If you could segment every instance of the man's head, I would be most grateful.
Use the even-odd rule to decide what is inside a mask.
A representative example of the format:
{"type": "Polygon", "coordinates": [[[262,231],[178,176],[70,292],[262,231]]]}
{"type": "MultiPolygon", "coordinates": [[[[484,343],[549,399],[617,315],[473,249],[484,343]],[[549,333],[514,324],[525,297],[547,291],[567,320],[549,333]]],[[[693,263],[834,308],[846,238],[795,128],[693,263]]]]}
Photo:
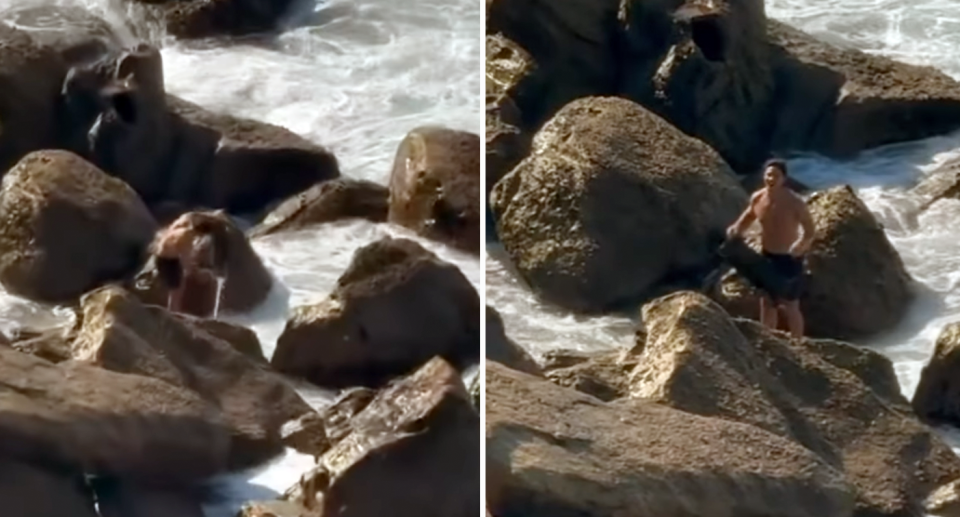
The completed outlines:
{"type": "Polygon", "coordinates": [[[763,179],[765,186],[769,188],[775,188],[783,185],[787,176],[787,168],[786,164],[783,160],[773,159],[766,162],[764,166],[763,179]]]}

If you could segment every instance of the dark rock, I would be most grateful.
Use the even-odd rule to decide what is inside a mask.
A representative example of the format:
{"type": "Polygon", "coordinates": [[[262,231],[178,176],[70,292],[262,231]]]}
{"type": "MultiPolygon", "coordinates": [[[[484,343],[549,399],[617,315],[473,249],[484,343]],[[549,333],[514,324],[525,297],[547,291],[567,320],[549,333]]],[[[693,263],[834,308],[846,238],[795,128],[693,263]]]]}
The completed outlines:
{"type": "Polygon", "coordinates": [[[481,239],[481,157],[479,136],[468,132],[430,126],[416,128],[409,133],[400,144],[395,157],[390,179],[389,221],[410,228],[422,236],[445,243],[462,250],[479,254],[481,239]]]}
{"type": "Polygon", "coordinates": [[[220,36],[239,36],[272,31],[280,28],[284,15],[294,4],[294,0],[124,0],[128,4],[134,4],[150,18],[160,20],[170,34],[183,39],[193,39],[220,36]]]}
{"type": "Polygon", "coordinates": [[[215,408],[191,392],[166,382],[136,375],[121,374],[69,361],[58,365],[0,346],[0,378],[8,379],[0,390],[0,453],[5,457],[79,470],[92,475],[114,476],[151,483],[187,483],[200,480],[224,471],[226,467],[230,432],[215,408]]]}
{"type": "Polygon", "coordinates": [[[191,489],[169,489],[147,488],[115,480],[96,480],[95,485],[98,509],[100,517],[204,517],[200,494],[191,493],[191,489]]]}
{"type": "Polygon", "coordinates": [[[220,409],[232,432],[230,467],[245,467],[257,464],[283,451],[280,430],[285,423],[311,411],[289,383],[260,362],[237,350],[235,346],[186,319],[173,316],[163,308],[142,305],[130,294],[118,288],[105,288],[88,294],[83,301],[83,323],[78,337],[74,343],[74,358],[114,371],[149,376],[193,391],[220,409]]]}
{"type": "Polygon", "coordinates": [[[280,232],[295,231],[319,224],[332,222],[343,219],[361,218],[374,222],[386,222],[389,209],[389,189],[372,181],[338,178],[318,184],[286,200],[269,214],[262,223],[248,232],[251,239],[280,232]]]}
{"type": "Polygon", "coordinates": [[[628,515],[687,516],[825,516],[850,517],[854,493],[838,472],[799,444],[753,426],[722,419],[704,417],[642,401],[607,403],[487,360],[486,383],[487,502],[493,515],[618,515],[629,507],[628,515]]]}
{"type": "Polygon", "coordinates": [[[960,323],[950,323],[942,329],[937,339],[935,348],[931,357],[921,373],[920,381],[914,393],[912,401],[913,409],[919,417],[929,422],[947,424],[955,426],[960,425],[960,385],[955,380],[960,369],[960,323]]]}
{"type": "Polygon", "coordinates": [[[279,338],[271,363],[278,371],[304,378],[321,386],[332,387],[359,386],[380,386],[391,378],[408,373],[439,354],[460,369],[478,361],[480,350],[480,305],[478,293],[455,265],[444,262],[415,242],[407,239],[384,238],[359,249],[331,295],[319,304],[297,308],[279,338]]]}
{"type": "Polygon", "coordinates": [[[135,192],[123,182],[104,173],[75,155],[65,151],[41,151],[28,155],[4,177],[0,197],[0,216],[4,220],[0,232],[0,281],[9,292],[34,300],[49,302],[70,302],[89,290],[132,273],[144,256],[156,229],[156,223],[135,192]]]}
{"type": "Polygon", "coordinates": [[[660,118],[632,102],[616,98],[579,99],[563,108],[535,137],[534,152],[496,185],[491,200],[501,241],[520,274],[544,299],[570,309],[589,312],[602,311],[649,297],[659,285],[695,275],[713,260],[715,246],[721,242],[726,228],[746,205],[747,196],[724,161],[710,147],[677,131],[660,118]]]}
{"type": "Polygon", "coordinates": [[[691,413],[750,424],[793,440],[814,453],[842,473],[857,492],[856,516],[920,515],[921,503],[932,490],[960,475],[960,460],[937,434],[917,420],[898,388],[891,362],[877,352],[835,341],[789,340],[785,335],[772,333],[754,321],[732,320],[718,305],[699,294],[681,292],[657,300],[644,307],[643,317],[648,333],[647,343],[632,377],[631,395],[691,413]]]}
{"type": "Polygon", "coordinates": [[[0,464],[0,503],[5,517],[98,517],[92,494],[88,492],[81,475],[77,473],[70,475],[50,470],[45,470],[37,466],[4,459],[0,464]]]}
{"type": "Polygon", "coordinates": [[[325,517],[370,517],[388,515],[434,517],[473,517],[480,506],[480,455],[479,416],[473,408],[458,372],[442,359],[435,358],[411,375],[384,389],[351,423],[354,430],[322,458],[320,467],[309,475],[305,484],[306,491],[296,486],[285,494],[288,500],[302,503],[316,497],[311,491],[315,487],[323,492],[321,505],[325,517]]]}

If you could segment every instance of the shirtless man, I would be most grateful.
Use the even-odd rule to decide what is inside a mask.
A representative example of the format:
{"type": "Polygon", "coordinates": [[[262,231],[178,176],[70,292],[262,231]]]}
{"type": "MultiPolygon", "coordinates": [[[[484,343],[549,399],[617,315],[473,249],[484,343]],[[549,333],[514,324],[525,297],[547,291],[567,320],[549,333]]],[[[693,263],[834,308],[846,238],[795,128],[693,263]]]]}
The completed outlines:
{"type": "Polygon", "coordinates": [[[770,328],[778,328],[778,307],[785,314],[789,330],[794,337],[802,337],[804,332],[804,321],[799,305],[799,298],[802,290],[803,258],[813,241],[815,228],[806,203],[786,186],[787,166],[782,160],[770,160],[764,167],[764,187],[752,195],[748,208],[727,231],[729,238],[741,237],[754,221],[760,221],[762,253],[789,287],[782,293],[764,293],[760,302],[761,323],[770,328]]]}
{"type": "Polygon", "coordinates": [[[200,225],[196,225],[191,214],[185,214],[159,233],[149,251],[157,257],[157,268],[170,288],[168,299],[168,310],[186,313],[205,317],[213,310],[216,294],[216,253],[213,235],[200,225]]]}

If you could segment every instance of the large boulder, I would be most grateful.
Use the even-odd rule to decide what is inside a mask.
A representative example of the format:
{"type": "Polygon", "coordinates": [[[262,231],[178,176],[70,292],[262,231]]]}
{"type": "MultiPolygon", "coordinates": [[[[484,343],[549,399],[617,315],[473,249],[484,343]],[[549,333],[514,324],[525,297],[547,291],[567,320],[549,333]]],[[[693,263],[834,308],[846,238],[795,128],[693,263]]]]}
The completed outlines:
{"type": "Polygon", "coordinates": [[[97,501],[97,509],[100,517],[204,517],[200,494],[190,493],[196,489],[149,488],[112,479],[94,481],[94,485],[97,501]]]}
{"type": "MultiPolygon", "coordinates": [[[[872,213],[850,187],[842,186],[813,194],[807,202],[815,224],[816,237],[805,261],[804,289],[801,298],[801,307],[806,323],[806,333],[811,336],[847,339],[869,336],[894,327],[904,316],[913,298],[913,282],[897,252],[872,213]]],[[[731,273],[725,276],[715,290],[715,298],[733,315],[758,319],[759,295],[740,274],[731,273]]]]}
{"type": "Polygon", "coordinates": [[[284,424],[312,410],[285,379],[268,369],[265,364],[250,358],[223,339],[186,319],[174,317],[163,308],[143,305],[132,295],[118,288],[108,287],[92,292],[83,298],[82,326],[73,345],[75,359],[113,371],[149,376],[192,391],[219,408],[231,430],[230,467],[244,467],[257,464],[283,451],[280,430],[284,424]]]}
{"type": "Polygon", "coordinates": [[[480,353],[480,301],[476,290],[456,266],[443,261],[414,241],[400,238],[385,238],[358,249],[330,296],[318,304],[297,308],[279,338],[271,363],[278,371],[305,378],[321,386],[338,387],[362,385],[379,386],[394,377],[408,373],[439,354],[459,369],[478,362],[480,353]]]}
{"type": "Polygon", "coordinates": [[[718,418],[708,418],[645,402],[608,403],[489,361],[486,367],[486,420],[487,503],[493,515],[567,515],[600,516],[624,515],[726,517],[735,515],[849,517],[853,506],[853,491],[839,473],[801,445],[753,426],[718,418]]]}
{"type": "MultiPolygon", "coordinates": [[[[709,2],[659,2],[624,0],[545,2],[494,0],[487,2],[487,34],[515,42],[536,66],[534,71],[526,73],[521,95],[512,95],[525,130],[535,130],[561,107],[576,98],[616,94],[646,106],[684,132],[708,143],[740,174],[754,173],[767,157],[791,151],[814,151],[843,158],[870,147],[944,134],[960,128],[960,84],[938,70],[899,63],[888,58],[828,44],[774,20],[766,19],[763,0],[717,0],[709,2]]],[[[488,94],[499,89],[488,81],[488,94]]]]}
{"type": "Polygon", "coordinates": [[[960,370],[960,323],[950,323],[941,330],[932,355],[921,373],[920,381],[913,395],[912,401],[913,409],[920,418],[932,423],[942,423],[960,427],[960,383],[957,379],[957,374],[960,370]]]}
{"type": "Polygon", "coordinates": [[[840,471],[857,492],[857,516],[887,516],[919,515],[923,500],[934,489],[960,475],[960,460],[940,437],[916,418],[900,391],[891,362],[877,352],[836,341],[818,340],[791,341],[749,320],[732,320],[720,306],[699,294],[681,291],[645,305],[643,315],[648,337],[637,367],[631,375],[631,395],[687,412],[750,424],[797,442],[840,471]]]}
{"type": "MultiPolygon", "coordinates": [[[[190,314],[204,317],[212,315],[215,311],[241,313],[254,309],[266,299],[273,285],[273,278],[245,235],[227,214],[220,210],[212,212],[190,212],[182,215],[166,228],[186,232],[195,241],[209,236],[213,250],[212,267],[223,279],[222,286],[218,286],[216,279],[211,277],[190,278],[184,284],[188,292],[183,310],[190,314]]],[[[134,280],[133,291],[147,303],[166,306],[170,289],[170,283],[165,281],[164,260],[151,255],[134,280]]],[[[174,265],[183,279],[184,264],[178,259],[174,265]]],[[[157,233],[157,239],[162,239],[167,230],[157,233]]]]}
{"type": "Polygon", "coordinates": [[[166,198],[181,201],[191,207],[222,208],[231,213],[246,213],[259,211],[271,204],[305,190],[317,183],[339,177],[339,164],[332,152],[284,128],[261,122],[208,111],[193,103],[168,95],[166,101],[179,136],[178,161],[169,172],[170,181],[166,198]],[[191,172],[199,168],[200,178],[191,178],[191,172]],[[204,145],[198,148],[195,139],[204,145]]]}
{"type": "Polygon", "coordinates": [[[7,517],[100,517],[94,506],[93,496],[84,485],[82,473],[76,472],[72,474],[42,469],[37,466],[4,459],[0,464],[0,502],[3,508],[3,515],[7,517]]]}
{"type": "Polygon", "coordinates": [[[543,372],[538,364],[526,350],[507,336],[501,316],[495,309],[486,305],[486,325],[485,350],[487,359],[493,360],[512,368],[534,375],[542,376],[543,372]]]}
{"type": "Polygon", "coordinates": [[[768,20],[767,29],[769,42],[783,52],[775,58],[781,94],[777,127],[778,150],[795,149],[810,150],[837,157],[849,157],[862,150],[882,145],[942,135],[960,128],[960,83],[935,68],[904,64],[882,56],[869,55],[858,50],[836,47],[777,21],[768,20]],[[792,116],[804,112],[802,119],[792,116]]]}
{"type": "Polygon", "coordinates": [[[135,375],[123,374],[69,361],[58,365],[0,346],[0,377],[7,380],[0,390],[0,456],[54,466],[59,469],[76,469],[92,475],[113,476],[150,483],[186,483],[198,481],[226,470],[231,431],[215,408],[190,391],[161,380],[135,375]]]}
{"type": "Polygon", "coordinates": [[[222,36],[238,36],[270,31],[280,28],[284,15],[296,3],[292,0],[125,0],[125,3],[136,6],[150,18],[161,21],[169,33],[177,37],[188,39],[222,36]]]}
{"type": "Polygon", "coordinates": [[[627,100],[616,98],[590,98],[574,101],[562,109],[535,137],[533,153],[496,185],[491,200],[500,239],[523,278],[546,299],[569,309],[593,312],[644,299],[662,284],[694,276],[712,261],[715,247],[722,241],[726,227],[735,220],[747,203],[747,196],[724,161],[706,145],[679,132],[658,116],[627,100]]]}
{"type": "Polygon", "coordinates": [[[389,221],[410,228],[425,237],[446,243],[459,249],[479,254],[481,239],[481,163],[480,138],[476,134],[439,127],[428,126],[417,128],[408,133],[397,150],[390,179],[389,221]]]}
{"type": "Polygon", "coordinates": [[[34,300],[49,302],[69,302],[90,289],[131,274],[143,257],[156,229],[156,222],[135,192],[121,180],[111,177],[72,153],[65,151],[42,151],[29,154],[4,176],[0,190],[0,215],[4,222],[0,231],[0,281],[9,292],[34,300]]]}
{"type": "Polygon", "coordinates": [[[386,515],[434,517],[474,517],[480,505],[480,421],[458,372],[441,358],[434,358],[415,372],[383,390],[351,422],[352,432],[325,454],[317,470],[307,475],[307,482],[286,492],[288,500],[306,503],[307,507],[315,506],[316,495],[305,487],[316,487],[322,490],[321,515],[328,517],[373,517],[386,515]]]}
{"type": "Polygon", "coordinates": [[[342,178],[338,178],[320,183],[286,200],[266,216],[263,222],[248,232],[250,239],[282,232],[301,230],[312,226],[344,219],[362,218],[374,222],[386,222],[389,210],[389,190],[384,186],[370,181],[342,178]]]}

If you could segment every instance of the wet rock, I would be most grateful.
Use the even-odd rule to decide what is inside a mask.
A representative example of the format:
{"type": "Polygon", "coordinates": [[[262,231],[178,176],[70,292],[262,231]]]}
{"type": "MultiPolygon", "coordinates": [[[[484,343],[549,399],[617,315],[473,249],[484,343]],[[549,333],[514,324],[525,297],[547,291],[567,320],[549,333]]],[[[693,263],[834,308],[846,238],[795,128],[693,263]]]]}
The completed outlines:
{"type": "Polygon", "coordinates": [[[144,306],[130,294],[118,288],[110,287],[92,292],[84,297],[82,327],[73,347],[75,359],[113,371],[150,376],[193,391],[220,409],[232,432],[230,463],[232,467],[246,467],[259,463],[283,451],[279,429],[287,422],[312,411],[288,382],[259,362],[238,351],[235,346],[186,319],[175,317],[160,307],[144,306]]]}
{"type": "MultiPolygon", "coordinates": [[[[206,168],[201,182],[192,187],[193,205],[224,209],[231,213],[247,213],[261,210],[270,204],[303,191],[318,183],[339,177],[339,167],[336,157],[328,150],[284,128],[262,122],[211,112],[199,106],[168,94],[167,103],[182,133],[181,140],[189,140],[193,133],[211,135],[212,146],[204,147],[201,159],[213,159],[211,164],[198,163],[206,168]],[[213,153],[211,158],[206,157],[206,152],[213,153]]],[[[174,170],[178,175],[170,181],[188,181],[189,167],[174,170]]],[[[181,150],[185,164],[190,154],[181,150]]],[[[168,193],[167,199],[184,199],[168,193]]]]}
{"type": "Polygon", "coordinates": [[[377,394],[375,390],[360,387],[346,390],[328,407],[322,413],[323,417],[330,439],[337,442],[343,439],[353,430],[352,419],[367,407],[377,394]]]}
{"type": "Polygon", "coordinates": [[[486,132],[485,185],[487,196],[497,182],[529,153],[533,133],[525,129],[517,103],[527,100],[524,96],[529,88],[536,66],[529,54],[513,42],[499,34],[486,36],[486,132]]]}
{"type": "MultiPolygon", "coordinates": [[[[165,233],[175,228],[184,228],[196,243],[201,238],[209,238],[212,255],[207,268],[224,277],[220,296],[219,311],[240,313],[252,310],[266,299],[272,287],[273,279],[246,236],[226,214],[221,211],[209,212],[190,212],[181,216],[152,240],[162,239],[165,233]]],[[[135,293],[148,303],[167,307],[172,283],[162,269],[164,261],[152,255],[138,274],[132,287],[135,293]]],[[[217,286],[216,279],[209,275],[186,277],[185,306],[180,309],[186,313],[203,317],[211,316],[216,308],[217,286]]],[[[183,280],[183,261],[177,261],[172,265],[183,280]]]]}
{"type": "Polygon", "coordinates": [[[920,212],[942,199],[960,199],[960,160],[950,160],[933,170],[922,179],[920,183],[910,190],[911,197],[919,198],[921,203],[919,208],[920,212]]]}
{"type": "Polygon", "coordinates": [[[481,204],[480,200],[481,166],[480,139],[476,134],[439,127],[418,127],[408,133],[398,148],[390,178],[389,221],[410,228],[425,237],[446,243],[459,249],[480,254],[481,204]]]}
{"type": "MultiPolygon", "coordinates": [[[[621,44],[620,37],[621,24],[617,20],[619,0],[577,1],[558,3],[531,3],[506,0],[492,0],[487,3],[486,34],[502,38],[491,46],[488,38],[487,55],[487,72],[489,77],[493,68],[502,66],[489,61],[502,59],[504,47],[515,47],[528,56],[523,59],[531,63],[518,68],[535,68],[522,74],[524,78],[517,82],[515,93],[511,94],[521,113],[523,129],[533,132],[563,106],[577,98],[598,95],[613,95],[618,89],[618,69],[616,53],[621,44]]],[[[492,94],[492,84],[487,81],[487,94],[492,94]]]]}
{"type": "Polygon", "coordinates": [[[278,340],[271,364],[278,371],[303,378],[325,387],[365,386],[375,387],[417,368],[437,354],[461,369],[478,361],[480,346],[480,304],[477,292],[456,266],[443,261],[414,241],[388,237],[360,248],[328,298],[318,304],[297,308],[278,340]]]}
{"type": "Polygon", "coordinates": [[[704,417],[641,401],[605,403],[589,396],[487,361],[486,372],[486,447],[488,479],[488,504],[493,515],[616,515],[628,507],[632,515],[697,515],[702,517],[741,515],[788,516],[850,516],[853,506],[853,493],[838,472],[799,444],[758,428],[723,419],[704,417]],[[489,479],[493,470],[501,479],[489,479]],[[491,485],[500,487],[491,493],[491,485]]]}
{"type": "Polygon", "coordinates": [[[86,490],[82,476],[78,473],[71,475],[51,470],[45,470],[37,466],[4,459],[0,464],[0,503],[5,517],[98,517],[92,495],[86,490]]]}
{"type": "Polygon", "coordinates": [[[925,502],[924,507],[926,513],[935,517],[956,517],[960,516],[960,480],[956,480],[942,486],[933,492],[925,502]]]}
{"type": "Polygon", "coordinates": [[[677,131],[663,120],[630,101],[616,98],[587,98],[568,104],[536,135],[533,153],[496,185],[491,200],[500,239],[522,277],[546,300],[577,311],[597,312],[646,298],[659,284],[692,276],[712,260],[714,248],[722,239],[726,227],[737,218],[748,198],[723,160],[711,148],[677,131]]]}
{"type": "MultiPolygon", "coordinates": [[[[843,186],[815,193],[807,202],[815,223],[816,237],[806,258],[804,288],[801,298],[801,308],[805,318],[806,332],[809,336],[850,339],[872,335],[894,327],[904,316],[913,298],[912,281],[899,255],[886,236],[884,230],[870,211],[849,187],[843,186]]],[[[759,299],[757,294],[739,274],[728,274],[715,292],[715,298],[733,315],[759,319],[759,299]]]]}
{"type": "MultiPolygon", "coordinates": [[[[393,515],[414,515],[426,517],[463,517],[475,515],[480,504],[479,416],[474,409],[457,371],[440,358],[434,358],[415,372],[383,390],[351,423],[354,430],[322,458],[320,468],[308,476],[324,479],[309,479],[308,485],[324,488],[321,503],[324,517],[349,517],[393,515]]],[[[314,496],[295,488],[287,493],[287,500],[301,502],[314,496]]]]}
{"type": "Polygon", "coordinates": [[[192,493],[190,489],[167,489],[147,488],[115,480],[99,480],[94,483],[97,499],[98,509],[100,517],[204,517],[200,494],[192,493]]]}
{"type": "Polygon", "coordinates": [[[917,420],[906,400],[900,394],[891,362],[877,352],[835,341],[793,340],[766,330],[758,323],[746,320],[732,320],[718,305],[698,293],[679,292],[645,305],[643,317],[649,335],[646,346],[632,375],[632,396],[692,413],[747,423],[795,441],[841,472],[857,493],[856,515],[915,515],[929,492],[960,474],[960,460],[940,437],[917,420]]]}
{"type": "Polygon", "coordinates": [[[309,189],[285,201],[268,215],[262,223],[248,232],[251,239],[280,232],[293,231],[307,228],[311,226],[346,219],[360,218],[375,222],[383,222],[387,221],[389,192],[387,188],[372,181],[338,178],[315,185],[309,189]]]}
{"type": "Polygon", "coordinates": [[[83,469],[85,473],[161,483],[186,483],[203,479],[224,471],[228,454],[229,430],[214,407],[189,391],[160,380],[134,375],[126,375],[72,362],[57,365],[17,351],[0,347],[0,377],[8,380],[0,389],[0,411],[4,416],[0,425],[0,453],[5,457],[69,468],[83,469]]]}
{"type": "Polygon", "coordinates": [[[282,432],[284,444],[302,453],[318,457],[347,436],[353,431],[352,420],[355,416],[365,409],[377,394],[375,390],[360,387],[344,390],[331,405],[319,412],[309,413],[285,426],[282,432]]]}
{"type": "Polygon", "coordinates": [[[4,221],[0,231],[0,281],[9,292],[34,300],[48,302],[70,302],[90,289],[132,273],[143,256],[156,228],[156,223],[135,192],[123,182],[111,177],[75,155],[65,151],[42,151],[29,154],[4,176],[0,196],[0,216],[4,221]]]}
{"type": "Polygon", "coordinates": [[[285,446],[292,448],[301,453],[319,457],[331,447],[331,442],[327,435],[323,418],[319,413],[311,412],[303,415],[297,419],[289,422],[281,428],[281,438],[285,446]]]}
{"type": "Polygon", "coordinates": [[[280,28],[284,14],[295,4],[294,0],[126,0],[126,4],[135,4],[150,18],[162,21],[169,33],[179,38],[190,39],[224,36],[238,36],[271,31],[280,28]]]}
{"type": "Polygon", "coordinates": [[[628,396],[630,389],[630,373],[637,367],[639,354],[628,351],[615,351],[593,354],[589,355],[585,361],[571,365],[547,370],[545,377],[558,385],[574,389],[593,396],[604,401],[610,401],[628,396]]]}
{"type": "Polygon", "coordinates": [[[486,357],[512,368],[534,375],[542,376],[543,372],[540,367],[527,351],[508,337],[505,332],[503,321],[499,313],[487,304],[486,309],[486,357]]]}
{"type": "Polygon", "coordinates": [[[804,123],[785,116],[777,121],[781,132],[797,132],[799,136],[788,139],[792,148],[807,149],[838,157],[849,157],[860,151],[882,145],[926,138],[951,132],[960,127],[960,84],[935,68],[903,64],[882,56],[869,55],[857,50],[838,48],[774,20],[767,20],[768,38],[772,44],[785,50],[791,66],[806,68],[806,73],[799,77],[782,77],[782,82],[794,81],[792,95],[783,99],[780,111],[786,115],[786,107],[795,111],[806,110],[810,113],[804,123]],[[808,140],[800,139],[799,135],[807,136],[808,140]],[[817,89],[825,94],[812,93],[817,89]]]}
{"type": "Polygon", "coordinates": [[[960,385],[954,381],[960,368],[960,323],[950,323],[942,329],[937,339],[935,348],[931,357],[921,373],[920,381],[914,393],[912,401],[913,409],[919,417],[929,422],[948,424],[955,426],[960,425],[960,385]]]}
{"type": "Polygon", "coordinates": [[[264,364],[268,362],[264,355],[259,339],[254,331],[245,327],[218,320],[200,318],[178,313],[170,313],[171,316],[181,321],[186,325],[195,327],[229,344],[236,350],[255,362],[264,364]]]}

